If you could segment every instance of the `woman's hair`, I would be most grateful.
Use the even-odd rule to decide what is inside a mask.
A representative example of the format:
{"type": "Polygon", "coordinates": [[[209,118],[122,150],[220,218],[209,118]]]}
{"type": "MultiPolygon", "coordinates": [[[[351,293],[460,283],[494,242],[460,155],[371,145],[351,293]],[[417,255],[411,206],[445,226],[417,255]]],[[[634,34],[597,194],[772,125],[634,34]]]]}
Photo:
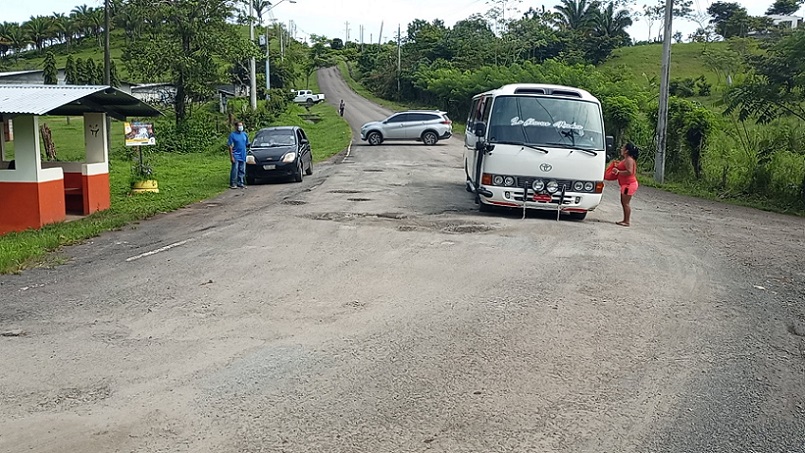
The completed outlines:
{"type": "Polygon", "coordinates": [[[626,143],[625,148],[629,156],[636,160],[638,159],[640,153],[640,149],[635,145],[633,143],[629,142],[630,143],[626,143]]]}

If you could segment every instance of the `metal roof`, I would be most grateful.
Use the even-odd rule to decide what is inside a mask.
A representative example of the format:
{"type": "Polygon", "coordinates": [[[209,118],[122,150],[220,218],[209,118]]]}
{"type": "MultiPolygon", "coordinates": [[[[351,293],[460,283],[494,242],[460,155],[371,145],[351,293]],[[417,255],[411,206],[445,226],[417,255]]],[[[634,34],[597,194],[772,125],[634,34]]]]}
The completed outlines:
{"type": "Polygon", "coordinates": [[[159,111],[129,94],[117,89],[107,86],[28,85],[0,85],[0,114],[59,115],[79,116],[89,112],[106,113],[114,118],[122,120],[128,117],[150,117],[162,115],[159,111]]]}
{"type": "Polygon", "coordinates": [[[17,76],[20,75],[24,75],[36,73],[40,73],[45,72],[42,70],[23,70],[19,71],[1,72],[0,73],[0,78],[17,76]]]}

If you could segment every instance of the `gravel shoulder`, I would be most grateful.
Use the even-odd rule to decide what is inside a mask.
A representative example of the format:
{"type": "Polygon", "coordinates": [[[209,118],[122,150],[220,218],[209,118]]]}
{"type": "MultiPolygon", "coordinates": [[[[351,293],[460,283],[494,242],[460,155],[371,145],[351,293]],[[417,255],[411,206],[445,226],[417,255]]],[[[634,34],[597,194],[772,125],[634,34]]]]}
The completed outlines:
{"type": "MultiPolygon", "coordinates": [[[[618,228],[617,191],[608,187],[603,205],[584,222],[558,221],[545,215],[481,214],[463,188],[462,139],[451,139],[433,146],[405,143],[370,147],[354,142],[349,155],[318,167],[302,184],[265,184],[222,196],[64,250],[68,264],[0,277],[0,332],[23,330],[23,336],[0,337],[0,451],[376,452],[380,451],[733,452],[805,452],[805,220],[640,188],[634,200],[633,227],[618,228]]],[[[354,95],[332,70],[324,70],[318,80],[330,103],[345,99],[352,130],[389,112],[354,95]]]]}

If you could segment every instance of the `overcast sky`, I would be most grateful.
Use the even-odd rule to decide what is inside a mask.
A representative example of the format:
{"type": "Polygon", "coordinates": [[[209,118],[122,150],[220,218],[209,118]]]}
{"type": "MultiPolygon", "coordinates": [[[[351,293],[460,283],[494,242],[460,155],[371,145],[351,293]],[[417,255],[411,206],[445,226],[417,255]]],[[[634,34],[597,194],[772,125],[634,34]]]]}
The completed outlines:
{"type": "MultiPolygon", "coordinates": [[[[399,23],[405,29],[407,23],[417,18],[429,20],[440,18],[450,25],[474,13],[485,13],[490,7],[488,0],[297,0],[295,4],[285,0],[272,11],[273,16],[278,20],[285,22],[292,20],[297,24],[297,38],[304,39],[311,33],[344,39],[346,34],[346,22],[350,23],[350,40],[357,41],[360,36],[360,25],[364,26],[364,41],[368,42],[370,38],[377,41],[382,21],[384,40],[392,39],[399,23]]],[[[25,21],[32,15],[44,15],[56,12],[68,13],[77,3],[98,6],[103,4],[103,0],[0,0],[0,21],[25,21]]],[[[751,15],[762,15],[774,0],[735,0],[745,6],[751,15]]],[[[644,40],[648,38],[648,25],[639,21],[629,31],[633,38],[644,40]]],[[[519,4],[521,12],[532,6],[540,8],[544,5],[550,9],[559,1],[524,1],[519,4]]],[[[698,27],[694,24],[679,20],[674,27],[675,31],[681,31],[685,37],[698,27]]],[[[694,0],[694,7],[705,11],[713,0],[694,0]]],[[[637,0],[638,5],[643,4],[645,0],[637,0]]]]}

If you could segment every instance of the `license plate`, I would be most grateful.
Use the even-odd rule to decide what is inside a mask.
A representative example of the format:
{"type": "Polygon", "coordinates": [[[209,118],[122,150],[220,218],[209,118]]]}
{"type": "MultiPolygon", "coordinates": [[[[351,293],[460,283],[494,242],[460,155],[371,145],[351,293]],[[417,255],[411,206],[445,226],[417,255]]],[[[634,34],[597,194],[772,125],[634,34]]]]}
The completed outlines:
{"type": "Polygon", "coordinates": [[[263,169],[266,170],[274,170],[276,167],[276,165],[263,165],[263,169]]]}
{"type": "Polygon", "coordinates": [[[551,202],[552,200],[552,195],[536,194],[534,196],[534,201],[539,202],[551,202]]]}

